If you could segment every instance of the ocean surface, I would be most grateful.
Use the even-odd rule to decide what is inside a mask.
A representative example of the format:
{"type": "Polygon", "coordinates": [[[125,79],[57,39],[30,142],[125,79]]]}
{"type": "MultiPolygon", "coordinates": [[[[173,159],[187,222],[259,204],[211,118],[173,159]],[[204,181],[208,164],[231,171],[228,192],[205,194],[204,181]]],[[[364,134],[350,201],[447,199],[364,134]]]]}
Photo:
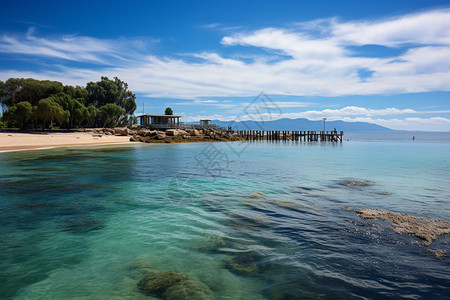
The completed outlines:
{"type": "Polygon", "coordinates": [[[67,148],[5,153],[0,153],[0,299],[153,299],[138,290],[137,284],[148,269],[181,272],[206,285],[219,299],[450,299],[450,258],[436,259],[427,249],[443,249],[450,253],[450,236],[439,237],[427,248],[415,236],[395,234],[389,227],[391,223],[360,218],[353,210],[363,208],[379,208],[437,219],[450,219],[450,133],[347,133],[343,143],[262,142],[201,143],[158,145],[140,144],[116,146],[67,148]],[[337,182],[344,179],[369,180],[376,184],[352,189],[337,182]]]}

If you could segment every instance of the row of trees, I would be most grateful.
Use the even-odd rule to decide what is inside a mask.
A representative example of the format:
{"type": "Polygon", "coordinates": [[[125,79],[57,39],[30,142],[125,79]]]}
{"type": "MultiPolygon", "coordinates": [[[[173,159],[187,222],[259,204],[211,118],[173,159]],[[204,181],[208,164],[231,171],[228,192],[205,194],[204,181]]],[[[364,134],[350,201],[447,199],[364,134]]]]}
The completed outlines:
{"type": "Polygon", "coordinates": [[[2,117],[0,121],[7,127],[34,128],[44,128],[52,127],[54,123],[65,129],[84,127],[111,127],[135,123],[136,118],[132,116],[136,109],[135,94],[128,90],[128,85],[116,77],[112,80],[102,76],[100,81],[87,83],[86,87],[64,85],[56,81],[15,78],[10,78],[4,82],[0,81],[0,96],[2,111],[2,117]]]}

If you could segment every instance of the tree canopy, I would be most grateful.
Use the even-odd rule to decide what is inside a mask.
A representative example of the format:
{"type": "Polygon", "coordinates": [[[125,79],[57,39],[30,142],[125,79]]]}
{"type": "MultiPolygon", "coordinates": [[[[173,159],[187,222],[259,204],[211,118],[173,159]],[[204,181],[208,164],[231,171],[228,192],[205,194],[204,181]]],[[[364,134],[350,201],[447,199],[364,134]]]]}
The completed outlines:
{"type": "Polygon", "coordinates": [[[165,110],[165,115],[173,115],[173,110],[169,107],[168,106],[165,110]]]}
{"type": "Polygon", "coordinates": [[[0,99],[3,115],[1,120],[9,126],[17,126],[22,128],[42,126],[43,129],[56,123],[62,128],[93,127],[125,125],[129,123],[136,108],[135,94],[128,90],[128,84],[116,77],[112,80],[102,76],[100,81],[87,83],[86,87],[64,85],[57,81],[16,78],[10,78],[4,82],[0,80],[0,99]]]}
{"type": "Polygon", "coordinates": [[[107,78],[109,77],[101,77],[101,81],[95,82],[89,82],[86,87],[88,94],[87,98],[88,104],[92,104],[96,107],[100,107],[110,103],[115,104],[123,109],[126,114],[131,115],[136,109],[136,105],[135,101],[136,97],[132,92],[128,90],[128,84],[115,77],[113,81],[107,78]]]}

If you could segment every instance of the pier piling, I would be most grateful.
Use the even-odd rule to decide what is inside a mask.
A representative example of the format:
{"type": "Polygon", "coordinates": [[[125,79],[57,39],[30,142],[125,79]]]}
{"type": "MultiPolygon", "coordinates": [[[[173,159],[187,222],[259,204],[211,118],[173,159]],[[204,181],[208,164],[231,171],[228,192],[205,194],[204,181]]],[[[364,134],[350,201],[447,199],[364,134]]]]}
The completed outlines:
{"type": "Polygon", "coordinates": [[[245,140],[254,141],[260,141],[264,140],[269,141],[289,141],[320,142],[338,142],[342,143],[344,132],[342,131],[339,132],[335,130],[331,131],[281,131],[267,130],[269,131],[261,130],[241,130],[233,131],[237,136],[245,138],[245,140]]]}

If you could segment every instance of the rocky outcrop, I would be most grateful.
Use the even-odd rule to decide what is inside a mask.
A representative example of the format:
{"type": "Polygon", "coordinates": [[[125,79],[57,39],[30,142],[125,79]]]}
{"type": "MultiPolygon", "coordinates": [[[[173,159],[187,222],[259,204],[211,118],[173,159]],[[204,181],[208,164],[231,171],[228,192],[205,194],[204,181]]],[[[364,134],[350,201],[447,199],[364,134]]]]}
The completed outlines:
{"type": "Polygon", "coordinates": [[[137,135],[144,137],[151,134],[149,133],[152,132],[148,129],[140,129],[138,130],[137,131],[137,135]]]}
{"type": "Polygon", "coordinates": [[[243,140],[243,138],[236,136],[230,134],[225,131],[215,130],[204,130],[188,129],[184,130],[178,129],[168,129],[165,131],[161,131],[151,130],[142,128],[135,131],[134,134],[130,134],[130,129],[128,132],[131,136],[129,141],[135,142],[158,143],[170,143],[193,142],[223,141],[236,141],[243,140]]]}
{"type": "Polygon", "coordinates": [[[437,237],[450,234],[450,220],[437,220],[400,213],[382,209],[360,209],[355,211],[359,216],[365,219],[377,219],[392,222],[393,224],[392,229],[397,233],[402,234],[404,233],[413,235],[422,239],[423,240],[422,245],[429,246],[437,237]]]}
{"type": "Polygon", "coordinates": [[[200,136],[201,134],[198,130],[194,129],[187,129],[186,132],[191,136],[200,136]]]}
{"type": "Polygon", "coordinates": [[[176,129],[170,129],[166,130],[165,134],[168,136],[177,136],[179,135],[179,131],[176,129]]]}
{"type": "Polygon", "coordinates": [[[167,289],[164,294],[164,298],[168,300],[211,300],[216,299],[212,291],[205,284],[192,280],[185,280],[173,285],[167,289]]]}
{"type": "Polygon", "coordinates": [[[270,264],[263,262],[263,258],[259,255],[253,252],[247,253],[237,253],[234,257],[230,258],[225,258],[224,262],[227,269],[234,273],[242,275],[257,275],[265,272],[271,268],[270,264]]]}
{"type": "Polygon", "coordinates": [[[125,136],[129,135],[129,129],[125,127],[121,128],[114,128],[114,134],[116,135],[125,136]]]}
{"type": "Polygon", "coordinates": [[[197,300],[214,300],[215,298],[214,294],[205,284],[192,280],[186,274],[169,271],[149,270],[144,276],[137,285],[140,290],[145,294],[169,300],[190,300],[188,299],[197,300]]]}
{"type": "Polygon", "coordinates": [[[152,294],[160,296],[170,287],[175,284],[181,281],[189,279],[187,275],[182,273],[178,273],[171,271],[158,271],[152,270],[147,272],[147,274],[142,278],[138,284],[139,289],[146,293],[152,294]]]}
{"type": "Polygon", "coordinates": [[[441,259],[447,255],[447,251],[446,250],[438,249],[428,249],[427,252],[433,254],[436,258],[441,259]]]}

